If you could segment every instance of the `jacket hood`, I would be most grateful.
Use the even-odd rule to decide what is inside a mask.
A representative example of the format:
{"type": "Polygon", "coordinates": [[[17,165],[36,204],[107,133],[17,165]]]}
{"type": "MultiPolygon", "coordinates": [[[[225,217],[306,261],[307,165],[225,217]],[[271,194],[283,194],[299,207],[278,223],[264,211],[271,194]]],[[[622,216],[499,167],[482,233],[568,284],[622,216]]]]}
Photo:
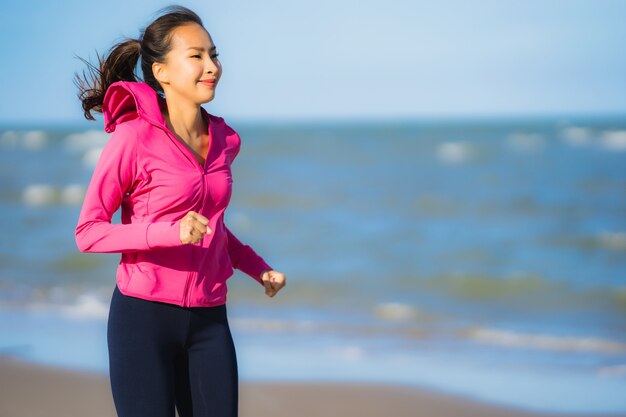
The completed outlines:
{"type": "MultiPolygon", "coordinates": [[[[118,81],[111,84],[106,90],[102,106],[102,111],[104,118],[104,130],[108,133],[112,133],[118,124],[130,120],[140,117],[148,121],[167,129],[167,125],[162,113],[162,111],[167,109],[166,101],[151,87],[145,82],[118,81]]],[[[201,110],[209,120],[217,119],[221,121],[221,118],[209,115],[204,108],[200,107],[201,110]]]]}

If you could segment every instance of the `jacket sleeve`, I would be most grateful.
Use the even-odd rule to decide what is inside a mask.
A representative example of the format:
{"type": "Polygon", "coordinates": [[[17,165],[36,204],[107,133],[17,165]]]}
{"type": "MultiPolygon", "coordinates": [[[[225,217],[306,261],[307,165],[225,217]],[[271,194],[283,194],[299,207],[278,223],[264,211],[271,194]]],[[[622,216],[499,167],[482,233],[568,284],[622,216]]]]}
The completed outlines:
{"type": "Polygon", "coordinates": [[[96,165],[84,199],[75,232],[75,238],[78,249],[82,252],[98,252],[102,253],[123,252],[130,252],[181,245],[178,221],[143,223],[111,224],[111,219],[121,204],[124,194],[131,190],[136,178],[137,170],[137,134],[126,124],[119,124],[104,147],[96,165]]]}
{"type": "Polygon", "coordinates": [[[228,250],[232,265],[236,268],[249,275],[262,285],[264,285],[260,275],[264,270],[273,270],[273,268],[269,265],[249,246],[243,244],[226,226],[226,230],[228,238],[228,250]]]}

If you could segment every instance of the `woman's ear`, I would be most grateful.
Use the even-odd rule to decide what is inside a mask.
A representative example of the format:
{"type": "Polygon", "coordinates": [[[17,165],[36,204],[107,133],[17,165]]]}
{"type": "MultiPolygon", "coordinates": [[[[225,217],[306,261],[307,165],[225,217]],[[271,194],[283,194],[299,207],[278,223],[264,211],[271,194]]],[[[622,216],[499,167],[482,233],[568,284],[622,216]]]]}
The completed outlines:
{"type": "Polygon", "coordinates": [[[162,84],[169,84],[169,81],[167,71],[165,64],[156,62],[155,61],[152,65],[152,71],[155,78],[158,81],[162,84]]]}

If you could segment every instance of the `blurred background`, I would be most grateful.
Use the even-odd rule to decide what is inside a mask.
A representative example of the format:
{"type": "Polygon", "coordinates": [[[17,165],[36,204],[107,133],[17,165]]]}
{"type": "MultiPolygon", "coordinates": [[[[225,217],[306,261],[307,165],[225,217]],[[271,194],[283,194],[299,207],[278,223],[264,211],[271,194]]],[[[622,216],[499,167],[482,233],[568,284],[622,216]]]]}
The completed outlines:
{"type": "MultiPolygon", "coordinates": [[[[343,1],[292,2],[288,1],[180,2],[200,14],[217,47],[224,72],[214,100],[203,107],[224,118],[242,137],[242,150],[233,165],[234,189],[225,223],[288,279],[288,286],[271,300],[253,279],[238,271],[228,280],[229,315],[243,380],[333,380],[387,382],[426,386],[497,403],[549,411],[582,412],[626,412],[626,210],[626,1],[604,1],[343,1]]],[[[98,8],[86,1],[5,3],[0,19],[0,223],[0,353],[36,362],[107,373],[106,322],[119,254],[82,254],[76,248],[74,233],[84,193],[107,135],[99,113],[97,122],[84,120],[71,77],[86,68],[76,55],[92,61],[126,36],[136,38],[168,1],[110,1],[98,8]]]]}

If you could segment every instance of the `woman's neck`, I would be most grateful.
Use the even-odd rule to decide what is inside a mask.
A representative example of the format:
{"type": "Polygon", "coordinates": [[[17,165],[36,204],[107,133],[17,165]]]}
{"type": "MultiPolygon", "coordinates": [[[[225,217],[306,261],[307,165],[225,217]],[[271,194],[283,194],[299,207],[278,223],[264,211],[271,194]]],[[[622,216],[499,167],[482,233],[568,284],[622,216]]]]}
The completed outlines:
{"type": "Polygon", "coordinates": [[[192,103],[186,102],[182,100],[175,100],[173,97],[166,100],[166,111],[163,111],[164,118],[169,128],[176,134],[186,141],[193,141],[207,134],[207,127],[203,119],[200,106],[192,103]]]}

